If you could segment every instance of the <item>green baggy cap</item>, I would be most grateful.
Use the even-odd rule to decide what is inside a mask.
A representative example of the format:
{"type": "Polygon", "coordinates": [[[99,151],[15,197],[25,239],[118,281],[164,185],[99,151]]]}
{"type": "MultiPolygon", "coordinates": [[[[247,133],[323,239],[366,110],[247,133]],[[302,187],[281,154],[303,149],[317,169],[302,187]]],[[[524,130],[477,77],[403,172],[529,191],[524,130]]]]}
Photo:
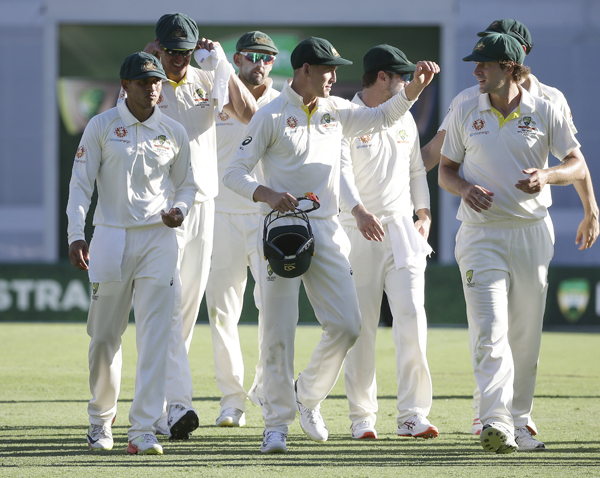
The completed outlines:
{"type": "Polygon", "coordinates": [[[195,49],[197,45],[199,34],[198,28],[196,22],[187,15],[179,13],[164,14],[158,21],[155,26],[155,35],[161,45],[167,49],[186,50],[195,49]]]}
{"type": "Polygon", "coordinates": [[[136,52],[125,59],[122,64],[120,71],[120,79],[135,80],[151,77],[157,77],[166,81],[167,77],[161,63],[155,56],[145,52],[136,52]]]}
{"type": "Polygon", "coordinates": [[[239,39],[236,45],[236,49],[238,52],[243,51],[255,51],[259,50],[263,51],[267,51],[275,55],[278,55],[279,51],[270,37],[264,33],[259,31],[253,31],[245,34],[239,39]]]}
{"type": "Polygon", "coordinates": [[[366,73],[374,71],[385,71],[399,74],[406,73],[412,73],[416,70],[416,65],[409,61],[404,53],[397,48],[386,44],[382,44],[374,47],[367,52],[363,59],[363,72],[366,73]]]}
{"type": "Polygon", "coordinates": [[[483,37],[475,46],[472,52],[469,56],[463,58],[463,61],[486,62],[505,60],[512,61],[518,64],[523,64],[525,57],[525,53],[521,44],[511,36],[504,34],[494,33],[483,37]]]}
{"type": "Polygon", "coordinates": [[[478,36],[483,37],[492,33],[503,33],[511,36],[517,40],[522,45],[527,48],[526,55],[530,52],[533,47],[533,43],[531,35],[527,27],[519,21],[512,19],[501,19],[491,23],[486,30],[477,34],[478,36]]]}
{"type": "Polygon", "coordinates": [[[330,42],[324,39],[313,37],[309,37],[298,44],[291,54],[291,63],[294,70],[300,68],[305,63],[312,65],[326,65],[333,66],[352,65],[351,61],[342,58],[330,42]]]}

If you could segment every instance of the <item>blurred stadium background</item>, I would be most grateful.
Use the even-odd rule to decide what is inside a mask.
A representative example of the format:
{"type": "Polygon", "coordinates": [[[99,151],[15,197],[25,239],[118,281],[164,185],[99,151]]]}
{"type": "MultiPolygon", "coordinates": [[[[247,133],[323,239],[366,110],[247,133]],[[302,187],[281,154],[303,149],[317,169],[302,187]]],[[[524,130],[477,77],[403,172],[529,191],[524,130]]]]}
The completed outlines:
{"type": "MultiPolygon", "coordinates": [[[[89,118],[113,106],[118,92],[118,71],[123,58],[154,40],[153,24],[165,12],[184,11],[198,22],[201,35],[221,42],[230,56],[240,35],[256,28],[272,36],[281,51],[272,74],[279,83],[291,75],[289,56],[297,42],[311,35],[328,38],[345,57],[355,61],[353,66],[341,69],[333,94],[350,98],[360,88],[361,58],[375,44],[388,43],[403,49],[411,60],[430,59],[439,62],[443,71],[413,109],[424,145],[434,135],[441,118],[454,95],[474,83],[471,64],[460,61],[471,50],[477,39],[476,34],[499,18],[515,18],[528,26],[536,46],[525,62],[542,82],[560,88],[570,103],[582,148],[597,188],[600,183],[600,167],[596,157],[600,142],[596,129],[600,98],[589,87],[600,75],[600,2],[593,0],[474,1],[470,0],[390,0],[327,2],[308,0],[294,4],[265,0],[253,3],[237,0],[207,4],[176,0],[167,3],[158,1],[0,0],[0,33],[2,104],[0,127],[4,138],[0,153],[0,321],[85,321],[89,300],[88,276],[70,267],[67,258],[65,209],[72,162],[80,137],[89,118]]],[[[576,228],[584,214],[574,187],[554,187],[552,214],[557,236],[555,255],[551,269],[546,328],[568,327],[587,328],[600,326],[600,243],[589,251],[579,252],[574,244],[576,228]]],[[[458,199],[438,190],[436,168],[429,175],[434,221],[431,242],[436,252],[430,260],[427,275],[426,305],[430,324],[466,324],[460,279],[453,252],[458,199]]],[[[242,321],[253,322],[257,317],[249,292],[242,321]]],[[[301,301],[301,321],[315,320],[304,296],[301,301]]],[[[203,307],[200,320],[207,320],[203,307]]]]}

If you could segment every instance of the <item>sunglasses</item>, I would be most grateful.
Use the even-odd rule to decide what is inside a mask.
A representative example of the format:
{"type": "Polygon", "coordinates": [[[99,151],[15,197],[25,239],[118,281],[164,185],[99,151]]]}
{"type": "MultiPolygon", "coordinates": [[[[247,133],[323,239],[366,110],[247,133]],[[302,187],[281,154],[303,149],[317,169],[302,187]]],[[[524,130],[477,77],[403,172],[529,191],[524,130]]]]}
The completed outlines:
{"type": "Polygon", "coordinates": [[[272,55],[267,54],[251,52],[236,52],[246,58],[249,62],[255,63],[262,60],[264,64],[272,64],[277,57],[272,55]]]}
{"type": "Polygon", "coordinates": [[[400,76],[401,81],[406,82],[410,82],[412,79],[413,74],[411,73],[397,73],[398,76],[400,76]]]}
{"type": "Polygon", "coordinates": [[[164,50],[169,56],[176,57],[180,55],[185,58],[189,57],[194,51],[194,49],[184,50],[167,49],[163,47],[164,50]]]}

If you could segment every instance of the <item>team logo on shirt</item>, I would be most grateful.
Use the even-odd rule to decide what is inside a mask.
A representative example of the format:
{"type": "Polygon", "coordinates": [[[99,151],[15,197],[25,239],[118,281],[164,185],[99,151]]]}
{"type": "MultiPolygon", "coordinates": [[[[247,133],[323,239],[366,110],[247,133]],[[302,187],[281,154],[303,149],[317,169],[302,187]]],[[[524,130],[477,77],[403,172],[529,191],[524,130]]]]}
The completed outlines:
{"type": "MultiPolygon", "coordinates": [[[[163,101],[164,99],[162,94],[160,94],[157,102],[157,105],[160,105],[163,101]]],[[[165,107],[167,106],[162,106],[165,107]]]]}
{"type": "Polygon", "coordinates": [[[162,149],[169,150],[171,145],[171,141],[165,136],[167,135],[158,135],[153,141],[155,149],[156,148],[162,149]]]}
{"type": "Polygon", "coordinates": [[[99,283],[95,282],[96,283],[92,283],[92,300],[97,300],[97,294],[99,287],[99,283]]]}
{"type": "Polygon", "coordinates": [[[366,144],[370,142],[371,140],[371,135],[363,135],[365,136],[360,136],[359,139],[363,144],[366,144]]]}
{"type": "Polygon", "coordinates": [[[465,285],[469,288],[475,287],[475,283],[473,281],[473,270],[468,270],[466,273],[466,278],[467,284],[465,285]]]}
{"type": "Polygon", "coordinates": [[[288,117],[286,121],[287,126],[292,129],[296,129],[298,126],[298,119],[293,116],[289,117],[288,117]]]}
{"type": "Polygon", "coordinates": [[[126,95],[126,93],[124,89],[122,87],[120,90],[118,101],[121,101],[125,99],[126,95]]]}
{"type": "Polygon", "coordinates": [[[482,119],[478,119],[473,122],[473,128],[478,131],[480,131],[485,125],[485,121],[482,119]]]}
{"type": "Polygon", "coordinates": [[[118,138],[122,138],[126,136],[127,136],[128,132],[126,128],[124,127],[117,127],[114,132],[114,133],[118,138]]]}
{"type": "Polygon", "coordinates": [[[194,101],[196,102],[196,106],[202,106],[203,108],[208,105],[208,94],[201,88],[199,88],[194,91],[194,101]]]}
{"type": "Polygon", "coordinates": [[[336,118],[332,117],[330,113],[326,113],[322,115],[320,122],[321,126],[325,132],[332,132],[336,131],[338,125],[336,122],[336,118]]]}
{"type": "Polygon", "coordinates": [[[228,114],[223,111],[222,111],[217,114],[218,118],[222,121],[227,121],[230,117],[228,114]]]}
{"type": "Polygon", "coordinates": [[[330,114],[329,113],[325,113],[322,117],[321,120],[321,124],[326,125],[324,124],[329,124],[333,121],[335,121],[335,118],[332,118],[330,114]]]}
{"type": "Polygon", "coordinates": [[[405,130],[401,130],[397,132],[397,142],[400,143],[409,143],[409,136],[405,130]]]}
{"type": "Polygon", "coordinates": [[[245,146],[249,144],[252,140],[253,139],[252,136],[247,136],[244,140],[243,139],[242,146],[245,146]]]}
{"type": "Polygon", "coordinates": [[[274,272],[271,267],[270,264],[267,264],[267,272],[268,276],[267,277],[267,281],[275,281],[276,279],[276,275],[275,277],[274,272]]]}
{"type": "Polygon", "coordinates": [[[536,125],[537,123],[533,120],[531,116],[524,116],[519,119],[517,127],[517,132],[524,135],[530,135],[536,133],[537,130],[536,125]]]}
{"type": "Polygon", "coordinates": [[[76,152],[76,157],[75,162],[84,163],[87,161],[81,159],[85,154],[86,150],[84,145],[80,145],[76,152]]]}

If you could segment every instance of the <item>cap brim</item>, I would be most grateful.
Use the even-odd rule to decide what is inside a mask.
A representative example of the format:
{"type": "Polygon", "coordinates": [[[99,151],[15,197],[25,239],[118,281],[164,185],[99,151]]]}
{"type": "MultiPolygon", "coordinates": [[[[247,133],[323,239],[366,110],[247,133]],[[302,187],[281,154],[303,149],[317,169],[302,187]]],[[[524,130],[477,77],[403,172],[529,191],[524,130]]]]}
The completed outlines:
{"type": "Polygon", "coordinates": [[[477,34],[478,37],[484,37],[491,34],[496,33],[501,33],[497,31],[486,30],[478,33],[477,34]]]}
{"type": "Polygon", "coordinates": [[[468,61],[479,62],[488,62],[499,61],[498,58],[493,58],[482,55],[479,53],[473,52],[468,56],[463,58],[462,60],[468,62],[468,61]]]}
{"type": "Polygon", "coordinates": [[[346,66],[354,64],[352,63],[354,62],[341,58],[336,58],[336,59],[318,63],[319,65],[336,66],[346,66]]]}
{"type": "Polygon", "coordinates": [[[278,49],[264,45],[256,45],[254,46],[246,46],[242,48],[242,51],[266,51],[274,55],[280,54],[278,49]]]}
{"type": "Polygon", "coordinates": [[[185,41],[163,41],[165,42],[159,40],[160,45],[167,49],[186,50],[195,49],[197,45],[197,42],[185,41]]]}
{"type": "Polygon", "coordinates": [[[134,77],[128,78],[130,80],[137,80],[146,78],[151,77],[156,77],[166,81],[167,77],[164,73],[156,71],[150,71],[148,72],[144,72],[139,74],[134,77]]]}

